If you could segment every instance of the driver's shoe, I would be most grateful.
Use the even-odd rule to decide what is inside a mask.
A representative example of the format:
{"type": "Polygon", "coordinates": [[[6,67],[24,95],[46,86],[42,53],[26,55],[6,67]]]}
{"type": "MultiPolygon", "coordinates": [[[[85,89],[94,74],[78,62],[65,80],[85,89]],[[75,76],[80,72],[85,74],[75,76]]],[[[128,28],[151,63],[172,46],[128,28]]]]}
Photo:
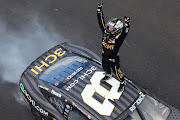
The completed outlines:
{"type": "Polygon", "coordinates": [[[122,92],[120,91],[124,90],[126,83],[126,81],[122,81],[124,82],[121,82],[119,88],[118,87],[118,92],[122,92]]]}
{"type": "Polygon", "coordinates": [[[105,74],[105,75],[100,81],[100,82],[104,82],[108,80],[112,77],[112,74],[105,74]]]}

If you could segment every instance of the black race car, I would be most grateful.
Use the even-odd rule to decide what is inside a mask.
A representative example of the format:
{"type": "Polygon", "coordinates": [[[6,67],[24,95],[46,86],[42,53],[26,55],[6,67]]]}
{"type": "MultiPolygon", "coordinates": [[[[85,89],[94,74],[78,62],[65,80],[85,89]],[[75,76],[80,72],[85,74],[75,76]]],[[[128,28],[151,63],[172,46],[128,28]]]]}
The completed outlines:
{"type": "Polygon", "coordinates": [[[35,117],[40,120],[107,120],[168,120],[174,117],[174,115],[177,115],[179,111],[156,98],[150,93],[146,90],[126,77],[126,87],[119,93],[117,90],[120,84],[115,75],[111,79],[104,83],[100,83],[100,80],[103,76],[103,70],[100,63],[101,58],[91,51],[83,47],[68,43],[63,43],[56,46],[46,52],[38,58],[26,69],[22,75],[19,83],[21,92],[22,92],[24,100],[26,101],[35,117]]]}

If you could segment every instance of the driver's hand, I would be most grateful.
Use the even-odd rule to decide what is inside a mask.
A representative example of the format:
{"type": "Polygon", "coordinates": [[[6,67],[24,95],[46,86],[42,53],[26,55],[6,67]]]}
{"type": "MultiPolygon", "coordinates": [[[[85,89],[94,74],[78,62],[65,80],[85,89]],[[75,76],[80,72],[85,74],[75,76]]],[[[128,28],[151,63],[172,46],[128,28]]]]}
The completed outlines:
{"type": "Polygon", "coordinates": [[[98,9],[102,9],[103,5],[103,3],[101,2],[99,3],[98,4],[98,9]]]}
{"type": "Polygon", "coordinates": [[[128,16],[124,16],[125,22],[128,23],[130,22],[130,18],[128,16]]]}

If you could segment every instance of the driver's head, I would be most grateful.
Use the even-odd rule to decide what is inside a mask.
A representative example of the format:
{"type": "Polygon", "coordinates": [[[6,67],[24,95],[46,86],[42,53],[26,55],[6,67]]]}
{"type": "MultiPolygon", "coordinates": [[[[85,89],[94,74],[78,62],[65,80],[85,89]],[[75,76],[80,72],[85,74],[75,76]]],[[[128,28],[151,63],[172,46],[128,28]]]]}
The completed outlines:
{"type": "Polygon", "coordinates": [[[114,18],[112,19],[111,19],[107,22],[106,27],[106,31],[108,34],[115,35],[120,33],[121,31],[122,33],[123,24],[122,19],[114,18]]]}

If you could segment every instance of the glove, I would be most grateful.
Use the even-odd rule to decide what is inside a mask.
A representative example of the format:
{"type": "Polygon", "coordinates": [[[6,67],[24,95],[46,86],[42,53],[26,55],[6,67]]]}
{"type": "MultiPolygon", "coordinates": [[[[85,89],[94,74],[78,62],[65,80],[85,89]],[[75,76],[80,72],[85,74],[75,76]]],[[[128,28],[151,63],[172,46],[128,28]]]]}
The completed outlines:
{"type": "Polygon", "coordinates": [[[99,4],[98,2],[98,9],[102,10],[103,4],[101,1],[99,4]]]}
{"type": "Polygon", "coordinates": [[[130,18],[128,16],[124,16],[125,22],[128,23],[130,22],[130,18]]]}

